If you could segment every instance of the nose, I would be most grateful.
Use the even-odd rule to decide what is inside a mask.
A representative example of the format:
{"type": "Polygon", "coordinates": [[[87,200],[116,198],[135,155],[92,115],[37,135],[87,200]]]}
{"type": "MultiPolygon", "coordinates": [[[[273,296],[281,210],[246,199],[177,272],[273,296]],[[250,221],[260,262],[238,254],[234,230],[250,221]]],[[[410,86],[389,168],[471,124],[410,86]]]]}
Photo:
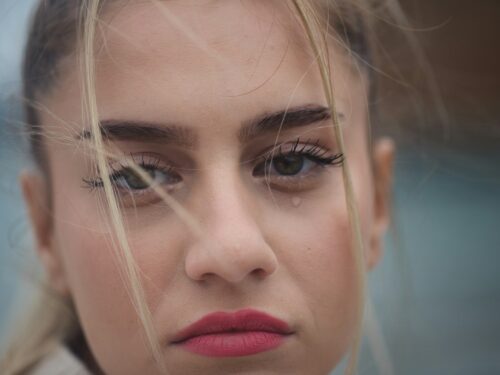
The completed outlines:
{"type": "Polygon", "coordinates": [[[229,283],[236,284],[241,282],[248,277],[265,278],[276,271],[278,263],[274,251],[266,241],[257,221],[258,212],[249,195],[245,193],[245,188],[236,182],[227,183],[229,179],[220,177],[219,181],[226,181],[223,185],[219,184],[211,189],[211,193],[205,196],[200,215],[204,224],[202,235],[194,240],[189,246],[185,260],[185,271],[191,279],[199,281],[219,278],[229,283]]]}

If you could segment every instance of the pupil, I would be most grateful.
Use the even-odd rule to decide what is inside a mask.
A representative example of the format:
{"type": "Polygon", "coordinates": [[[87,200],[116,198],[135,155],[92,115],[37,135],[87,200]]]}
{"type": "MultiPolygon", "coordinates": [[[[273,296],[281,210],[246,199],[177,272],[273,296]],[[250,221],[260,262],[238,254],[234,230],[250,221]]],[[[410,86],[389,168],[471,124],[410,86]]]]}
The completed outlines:
{"type": "Polygon", "coordinates": [[[301,171],[303,167],[304,161],[303,157],[300,155],[286,155],[273,160],[273,166],[277,172],[283,175],[293,175],[297,174],[301,171]]]}

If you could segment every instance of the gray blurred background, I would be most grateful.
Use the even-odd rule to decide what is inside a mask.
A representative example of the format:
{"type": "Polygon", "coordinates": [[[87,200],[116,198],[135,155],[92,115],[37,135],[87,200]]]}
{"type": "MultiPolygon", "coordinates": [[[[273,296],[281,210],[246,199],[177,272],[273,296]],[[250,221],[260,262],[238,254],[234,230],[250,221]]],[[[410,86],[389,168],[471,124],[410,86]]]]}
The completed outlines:
{"type": "MultiPolygon", "coordinates": [[[[385,104],[395,109],[384,130],[397,137],[400,145],[396,174],[394,205],[396,227],[393,235],[387,237],[387,253],[381,265],[370,276],[370,284],[376,312],[392,358],[396,374],[461,375],[483,375],[500,374],[500,44],[500,2],[495,0],[457,1],[425,1],[403,0],[404,5],[411,17],[422,28],[418,33],[427,52],[451,119],[447,128],[440,125],[435,117],[430,115],[423,127],[411,117],[397,85],[385,81],[385,104]]],[[[26,24],[33,0],[0,0],[0,338],[7,328],[7,313],[16,297],[29,286],[22,263],[31,257],[30,236],[17,184],[17,176],[21,167],[29,163],[28,153],[19,123],[19,69],[26,24]]],[[[376,374],[374,360],[367,351],[363,351],[359,374],[376,374]]],[[[403,52],[394,58],[403,74],[409,60],[409,55],[403,52]]],[[[412,85],[424,100],[424,107],[428,98],[416,75],[412,85]]],[[[394,38],[394,46],[401,42],[394,38]]]]}

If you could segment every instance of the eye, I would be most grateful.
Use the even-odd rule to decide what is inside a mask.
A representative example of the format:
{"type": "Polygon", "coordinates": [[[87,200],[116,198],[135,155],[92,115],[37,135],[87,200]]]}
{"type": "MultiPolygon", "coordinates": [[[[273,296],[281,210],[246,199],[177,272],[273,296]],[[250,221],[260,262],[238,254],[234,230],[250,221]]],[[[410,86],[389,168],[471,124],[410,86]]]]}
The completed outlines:
{"type": "Polygon", "coordinates": [[[296,191],[307,190],[316,186],[320,183],[321,177],[325,175],[326,167],[333,166],[337,166],[343,164],[343,153],[331,154],[327,148],[320,145],[318,140],[312,144],[309,140],[303,144],[298,138],[297,141],[293,143],[284,144],[267,152],[263,157],[264,160],[258,163],[253,169],[252,174],[254,177],[263,178],[268,186],[285,191],[296,191]]]}
{"type": "MultiPolygon", "coordinates": [[[[131,167],[125,167],[120,170],[116,171],[111,175],[111,179],[117,188],[130,191],[141,191],[151,188],[150,184],[142,179],[131,167]]],[[[169,186],[174,185],[182,181],[182,177],[172,170],[168,170],[164,168],[160,168],[150,165],[140,165],[149,176],[155,186],[169,186]]]]}
{"type": "Polygon", "coordinates": [[[253,171],[253,176],[270,176],[274,175],[285,176],[294,176],[308,173],[313,169],[320,166],[341,165],[343,162],[343,154],[329,154],[329,150],[319,145],[319,140],[313,143],[308,142],[304,143],[300,143],[300,139],[297,139],[295,143],[281,145],[271,151],[267,152],[264,157],[264,161],[258,164],[253,171]]]}
{"type": "Polygon", "coordinates": [[[253,174],[255,176],[269,176],[273,175],[290,176],[295,176],[300,174],[307,173],[316,167],[320,165],[320,163],[307,158],[307,156],[299,154],[289,153],[289,154],[273,157],[269,160],[266,161],[255,168],[253,174]]]}
{"type": "MultiPolygon", "coordinates": [[[[159,186],[168,190],[172,190],[178,186],[183,180],[182,176],[172,167],[166,164],[157,156],[153,154],[139,154],[131,156],[132,161],[146,173],[152,181],[150,182],[146,181],[130,166],[130,162],[124,161],[124,162],[109,166],[112,172],[109,177],[112,184],[118,193],[125,195],[142,195],[150,193],[154,193],[152,186],[159,186]]],[[[102,179],[100,177],[93,179],[82,179],[87,188],[94,189],[104,188],[104,184],[102,179]]]]}

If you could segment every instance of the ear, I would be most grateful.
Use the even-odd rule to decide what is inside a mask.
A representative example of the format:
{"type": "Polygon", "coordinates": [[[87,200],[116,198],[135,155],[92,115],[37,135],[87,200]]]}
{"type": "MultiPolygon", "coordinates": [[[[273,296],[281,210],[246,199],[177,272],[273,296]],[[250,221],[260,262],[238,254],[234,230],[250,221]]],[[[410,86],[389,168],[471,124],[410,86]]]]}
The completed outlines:
{"type": "Polygon", "coordinates": [[[55,291],[64,296],[69,295],[69,290],[63,270],[62,260],[59,253],[54,245],[54,235],[47,180],[38,173],[33,172],[23,171],[20,176],[20,183],[24,199],[34,236],[35,248],[45,270],[50,285],[55,291]]]}
{"type": "Polygon", "coordinates": [[[370,237],[370,248],[369,255],[367,259],[367,267],[371,270],[381,259],[383,252],[383,239],[389,225],[391,212],[391,197],[393,174],[393,165],[395,152],[395,148],[393,140],[389,138],[381,138],[376,141],[373,147],[373,153],[372,157],[374,172],[374,218],[372,230],[370,237]]]}

